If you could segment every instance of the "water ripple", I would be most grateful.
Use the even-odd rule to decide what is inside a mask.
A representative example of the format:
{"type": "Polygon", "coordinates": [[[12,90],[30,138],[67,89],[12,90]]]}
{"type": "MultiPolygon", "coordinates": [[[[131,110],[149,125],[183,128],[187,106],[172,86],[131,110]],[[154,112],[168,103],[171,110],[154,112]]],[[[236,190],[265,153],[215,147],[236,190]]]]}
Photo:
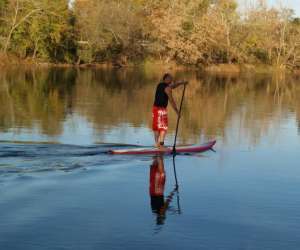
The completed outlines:
{"type": "Polygon", "coordinates": [[[38,173],[56,171],[60,171],[69,172],[94,166],[109,165],[120,161],[119,157],[112,157],[106,154],[109,149],[117,147],[119,148],[127,145],[107,144],[100,144],[88,146],[83,146],[48,143],[43,144],[39,143],[9,143],[0,143],[0,176],[11,174],[17,174],[38,173]]]}

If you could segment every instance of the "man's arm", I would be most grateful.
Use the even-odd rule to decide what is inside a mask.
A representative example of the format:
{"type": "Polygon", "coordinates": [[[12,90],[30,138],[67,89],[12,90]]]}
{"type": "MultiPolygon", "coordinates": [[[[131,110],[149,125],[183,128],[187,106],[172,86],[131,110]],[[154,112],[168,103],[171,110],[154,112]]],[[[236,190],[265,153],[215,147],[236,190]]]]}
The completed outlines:
{"type": "Polygon", "coordinates": [[[172,94],[172,89],[171,87],[167,87],[166,89],[165,87],[165,91],[168,96],[170,102],[172,107],[177,114],[178,115],[179,115],[179,111],[178,110],[172,94]]]}
{"type": "Polygon", "coordinates": [[[181,81],[175,82],[170,85],[170,88],[173,89],[174,89],[184,84],[187,84],[189,82],[187,81],[183,80],[181,81]]]}

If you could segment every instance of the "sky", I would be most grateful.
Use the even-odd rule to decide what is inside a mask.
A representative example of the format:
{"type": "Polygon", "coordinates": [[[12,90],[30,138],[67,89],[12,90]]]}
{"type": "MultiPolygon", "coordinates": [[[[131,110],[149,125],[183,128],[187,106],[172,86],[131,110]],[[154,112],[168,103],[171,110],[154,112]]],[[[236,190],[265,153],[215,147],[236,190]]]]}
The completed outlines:
{"type": "MultiPolygon", "coordinates": [[[[290,8],[294,10],[295,12],[295,16],[296,16],[300,17],[300,0],[266,0],[270,6],[282,6],[290,8]]],[[[243,5],[248,2],[258,2],[258,0],[238,0],[238,2],[242,5],[243,5]]]]}
{"type": "MultiPolygon", "coordinates": [[[[280,3],[284,6],[286,6],[292,9],[294,9],[295,13],[296,16],[300,17],[300,0],[267,0],[268,4],[270,4],[272,6],[279,6],[280,4],[280,3]]],[[[247,2],[254,2],[259,0],[238,0],[238,2],[242,5],[246,3],[247,2]]],[[[69,0],[70,3],[74,2],[74,0],[69,0]]]]}

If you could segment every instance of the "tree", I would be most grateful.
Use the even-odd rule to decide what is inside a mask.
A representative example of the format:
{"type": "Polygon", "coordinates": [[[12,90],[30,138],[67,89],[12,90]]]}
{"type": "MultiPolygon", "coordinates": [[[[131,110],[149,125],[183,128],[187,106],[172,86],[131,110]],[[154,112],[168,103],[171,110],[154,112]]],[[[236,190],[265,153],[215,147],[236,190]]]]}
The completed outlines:
{"type": "Polygon", "coordinates": [[[10,0],[6,6],[6,10],[3,19],[6,29],[4,29],[5,41],[2,52],[7,53],[9,50],[21,57],[26,57],[31,56],[34,58],[38,55],[39,58],[50,60],[67,61],[71,62],[74,58],[68,58],[69,50],[72,50],[73,56],[76,56],[76,52],[72,43],[74,33],[72,29],[72,17],[68,8],[68,2],[65,0],[10,0]]]}
{"type": "Polygon", "coordinates": [[[300,30],[298,25],[293,23],[293,10],[282,8],[273,9],[275,8],[268,9],[264,3],[252,9],[248,10],[247,16],[243,21],[242,25],[244,29],[239,49],[246,55],[258,62],[274,65],[280,68],[287,67],[285,66],[293,67],[294,62],[297,61],[295,58],[299,52],[299,34],[300,30]]]}
{"type": "Polygon", "coordinates": [[[5,53],[12,53],[21,58],[30,58],[54,62],[83,62],[88,63],[111,62],[117,64],[124,64],[128,61],[136,62],[148,58],[156,58],[167,61],[175,61],[181,64],[192,65],[201,65],[227,63],[260,63],[274,65],[280,68],[291,68],[298,67],[300,63],[300,23],[299,18],[294,18],[292,10],[283,7],[269,8],[265,0],[257,1],[241,14],[238,10],[237,0],[98,0],[76,0],[70,8],[68,0],[0,0],[0,48],[5,53]]]}
{"type": "Polygon", "coordinates": [[[110,58],[117,59],[121,56],[137,58],[144,56],[144,44],[146,41],[147,25],[143,16],[143,10],[141,2],[136,0],[123,1],[109,0],[103,0],[99,1],[95,0],[90,0],[92,1],[76,2],[75,3],[74,9],[77,20],[77,29],[80,38],[81,44],[86,44],[85,48],[89,51],[89,58],[85,58],[85,61],[92,62],[106,60],[110,58]]]}
{"type": "Polygon", "coordinates": [[[30,19],[33,15],[42,10],[38,7],[40,6],[35,6],[31,1],[27,0],[11,0],[7,5],[7,14],[4,18],[5,21],[4,21],[7,25],[8,29],[7,30],[7,34],[6,41],[3,48],[4,53],[6,53],[9,47],[11,40],[12,37],[17,28],[30,19]]]}

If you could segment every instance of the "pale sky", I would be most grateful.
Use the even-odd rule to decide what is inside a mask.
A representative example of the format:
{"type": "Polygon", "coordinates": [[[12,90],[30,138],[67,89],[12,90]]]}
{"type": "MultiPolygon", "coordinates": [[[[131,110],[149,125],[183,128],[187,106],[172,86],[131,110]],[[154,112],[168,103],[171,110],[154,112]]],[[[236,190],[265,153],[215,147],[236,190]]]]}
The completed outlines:
{"type": "MultiPolygon", "coordinates": [[[[288,7],[292,9],[294,9],[296,16],[300,17],[300,0],[266,0],[269,4],[273,6],[277,6],[282,5],[288,7]]],[[[242,5],[246,3],[247,2],[254,2],[259,0],[238,0],[238,2],[242,5]]],[[[69,0],[71,4],[74,0],[69,0]]]]}
{"type": "Polygon", "coordinates": [[[267,0],[273,5],[277,5],[281,3],[282,4],[285,6],[289,6],[288,7],[295,10],[295,14],[300,17],[300,0],[280,0],[282,1],[274,0],[267,0]]]}
{"type": "MultiPolygon", "coordinates": [[[[294,10],[296,16],[300,17],[300,0],[266,0],[270,6],[282,6],[290,8],[294,10]]],[[[246,4],[244,3],[254,2],[258,2],[258,0],[238,0],[238,2],[242,5],[246,4]]]]}

